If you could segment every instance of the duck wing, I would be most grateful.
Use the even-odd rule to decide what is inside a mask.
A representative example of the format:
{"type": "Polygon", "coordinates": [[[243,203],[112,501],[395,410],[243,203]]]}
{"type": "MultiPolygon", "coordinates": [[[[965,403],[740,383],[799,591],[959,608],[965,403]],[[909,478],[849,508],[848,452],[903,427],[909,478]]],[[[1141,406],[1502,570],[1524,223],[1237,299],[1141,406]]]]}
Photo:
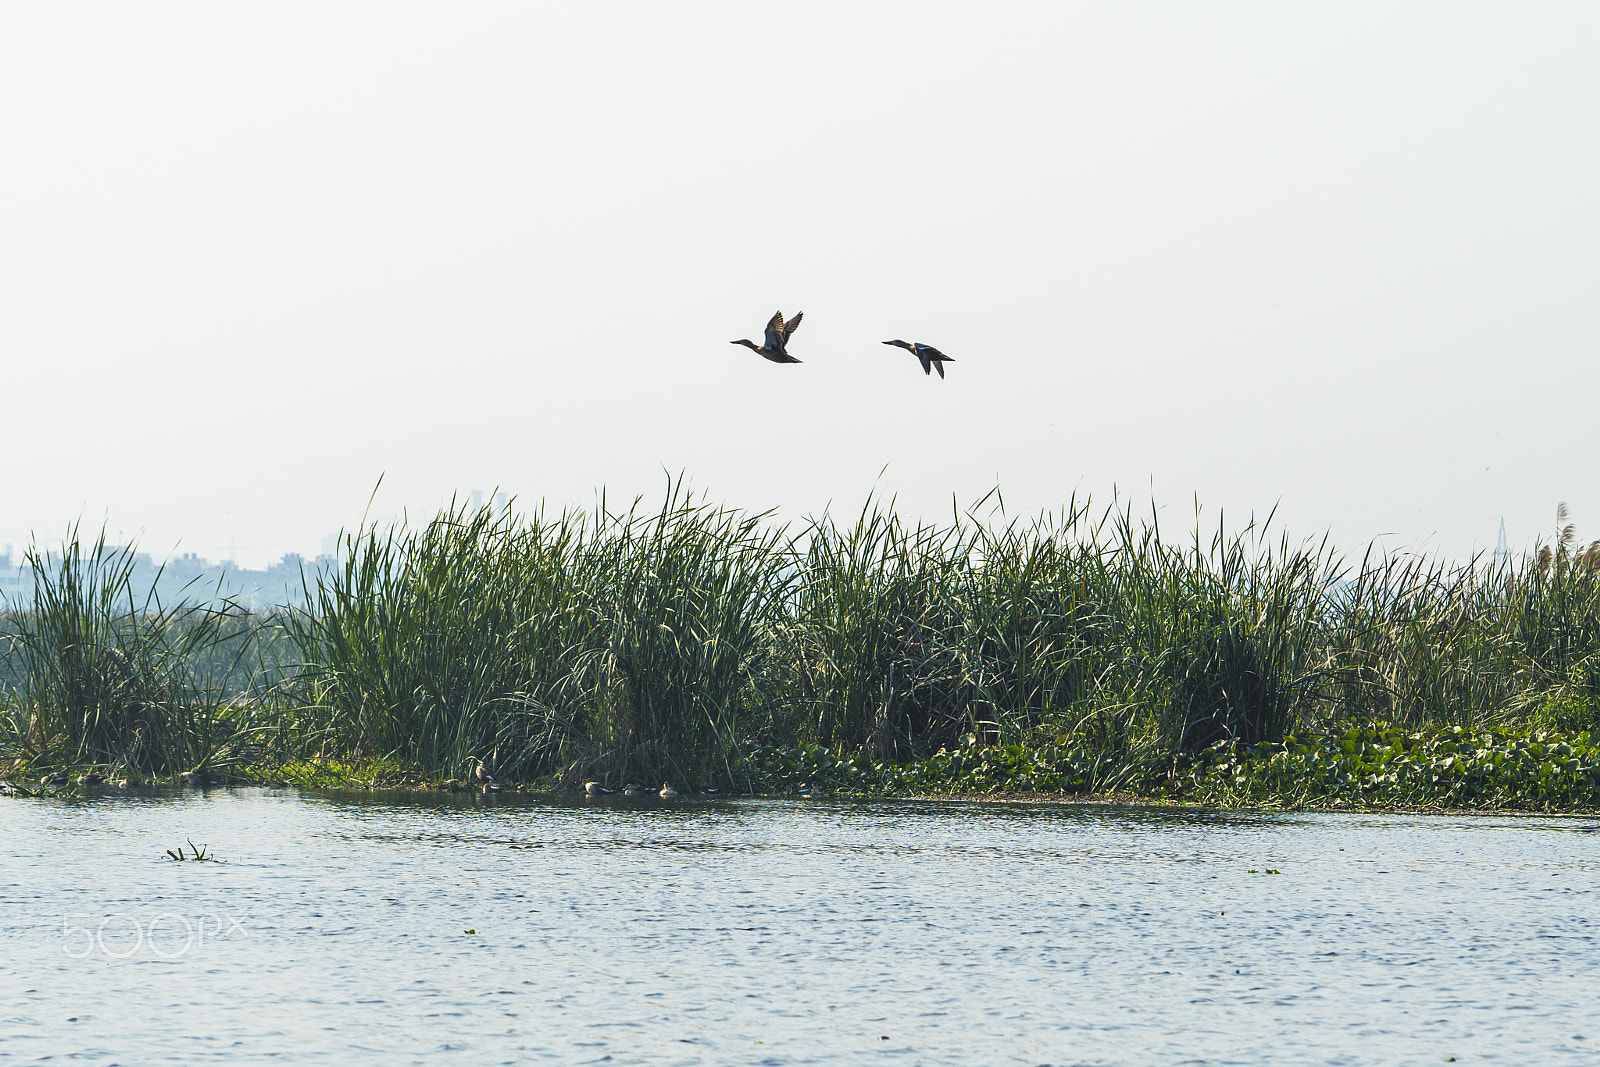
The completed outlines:
{"type": "Polygon", "coordinates": [[[917,342],[916,347],[919,357],[926,353],[926,357],[936,361],[943,361],[954,362],[954,360],[944,354],[939,350],[931,346],[917,342]]]}
{"type": "Polygon", "coordinates": [[[934,361],[919,348],[912,349],[913,354],[918,358],[924,371],[925,375],[930,375],[934,361]]]}
{"type": "Polygon", "coordinates": [[[791,336],[797,329],[803,317],[803,312],[800,312],[786,322],[783,328],[785,337],[791,336]]]}
{"type": "Polygon", "coordinates": [[[785,325],[782,313],[780,311],[775,313],[765,328],[765,347],[774,351],[783,351],[785,336],[785,325]]]}

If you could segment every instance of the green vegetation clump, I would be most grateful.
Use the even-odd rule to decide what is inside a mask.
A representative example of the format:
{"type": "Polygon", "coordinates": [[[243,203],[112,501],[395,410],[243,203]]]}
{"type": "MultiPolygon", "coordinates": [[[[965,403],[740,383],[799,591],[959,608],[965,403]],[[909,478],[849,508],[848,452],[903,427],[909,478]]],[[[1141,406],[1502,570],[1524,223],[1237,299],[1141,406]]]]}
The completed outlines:
{"type": "Polygon", "coordinates": [[[1172,795],[1230,806],[1294,806],[1326,808],[1511,809],[1549,811],[1585,810],[1600,807],[1600,747],[1587,731],[1565,736],[1539,731],[1437,727],[1413,730],[1390,726],[1367,726],[1316,737],[1287,736],[1280,742],[1239,750],[1222,749],[1206,753],[1175,775],[1172,795]]]}
{"type": "Polygon", "coordinates": [[[350,539],[342,568],[318,577],[305,611],[291,615],[288,629],[303,658],[284,721],[302,751],[351,759],[393,756],[453,776],[467,760],[486,759],[502,777],[546,778],[571,788],[588,778],[701,781],[723,773],[740,737],[764,724],[757,681],[781,617],[786,555],[783,530],[762,529],[761,518],[697,504],[674,490],[660,511],[612,513],[602,505],[591,517],[570,514],[519,522],[508,511],[452,509],[419,531],[392,529],[350,539]]]}
{"type": "Polygon", "coordinates": [[[826,516],[792,527],[697,500],[673,484],[660,507],[518,517],[509,509],[451,507],[421,527],[364,528],[348,537],[337,568],[306,574],[304,606],[260,616],[200,595],[173,607],[132,596],[128,551],[70,541],[60,555],[30,554],[35,596],[1,616],[0,756],[17,776],[82,768],[118,773],[377,786],[461,782],[480,758],[500,780],[556,790],[659,780],[759,792],[1123,794],[1212,803],[1577,808],[1596,806],[1579,770],[1547,771],[1563,743],[1582,768],[1588,733],[1600,728],[1600,547],[1578,548],[1563,513],[1554,542],[1527,559],[1447,563],[1409,556],[1348,562],[1328,544],[1267,536],[1268,523],[1168,540],[1157,523],[1116,505],[1097,514],[1073,501],[1061,514],[1018,523],[957,513],[946,524],[910,523],[876,503],[845,524],[826,516]]]}
{"type": "Polygon", "coordinates": [[[153,592],[138,598],[131,581],[136,558],[131,548],[106,546],[103,532],[93,544],[83,544],[73,529],[61,553],[52,557],[30,548],[25,561],[34,574],[32,603],[0,620],[0,675],[10,683],[0,698],[0,753],[17,768],[103,768],[119,774],[175,775],[186,770],[215,771],[258,758],[273,704],[261,698],[268,670],[258,656],[263,636],[277,630],[274,618],[250,615],[229,601],[199,597],[164,606],[153,592]]]}
{"type": "Polygon", "coordinates": [[[1333,734],[1294,736],[1250,747],[1220,742],[1204,752],[1165,760],[1118,764],[1100,759],[1082,745],[1020,746],[968,746],[907,763],[878,762],[860,753],[844,756],[817,745],[752,751],[743,767],[758,791],[766,793],[872,797],[962,795],[1062,794],[1097,797],[1121,795],[1232,807],[1391,808],[1567,811],[1600,808],[1600,747],[1586,731],[1573,736],[1531,731],[1433,727],[1417,730],[1376,724],[1333,734]]]}

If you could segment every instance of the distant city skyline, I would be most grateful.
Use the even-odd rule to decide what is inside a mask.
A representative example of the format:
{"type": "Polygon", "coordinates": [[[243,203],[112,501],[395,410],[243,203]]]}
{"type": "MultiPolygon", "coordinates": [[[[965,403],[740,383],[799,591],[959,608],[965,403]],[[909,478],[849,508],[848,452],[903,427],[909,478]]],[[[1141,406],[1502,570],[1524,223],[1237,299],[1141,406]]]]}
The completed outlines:
{"type": "MultiPolygon", "coordinates": [[[[256,609],[304,602],[304,581],[335,560],[333,555],[306,557],[290,552],[264,567],[248,567],[205,558],[194,552],[183,552],[167,557],[136,550],[130,577],[134,599],[140,602],[154,590],[157,600],[169,605],[182,600],[208,600],[222,596],[256,609]]],[[[33,589],[33,573],[24,558],[0,554],[0,607],[26,605],[33,589]]],[[[129,546],[107,545],[114,552],[129,546]]],[[[0,553],[8,547],[0,542],[0,553]]]]}

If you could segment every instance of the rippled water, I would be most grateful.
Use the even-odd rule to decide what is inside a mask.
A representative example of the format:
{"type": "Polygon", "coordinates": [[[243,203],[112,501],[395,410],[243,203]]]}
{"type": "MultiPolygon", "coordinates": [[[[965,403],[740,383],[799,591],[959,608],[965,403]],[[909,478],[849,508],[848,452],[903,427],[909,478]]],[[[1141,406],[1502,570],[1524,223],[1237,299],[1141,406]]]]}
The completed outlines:
{"type": "Polygon", "coordinates": [[[1248,816],[1084,806],[726,801],[703,804],[551,803],[512,797],[354,797],[243,790],[159,797],[0,801],[0,1063],[408,1062],[678,1064],[1439,1063],[1593,1063],[1600,1058],[1600,955],[1595,944],[1600,841],[1595,820],[1373,816],[1248,816]],[[222,862],[174,864],[162,854],[189,837],[222,862]]]}

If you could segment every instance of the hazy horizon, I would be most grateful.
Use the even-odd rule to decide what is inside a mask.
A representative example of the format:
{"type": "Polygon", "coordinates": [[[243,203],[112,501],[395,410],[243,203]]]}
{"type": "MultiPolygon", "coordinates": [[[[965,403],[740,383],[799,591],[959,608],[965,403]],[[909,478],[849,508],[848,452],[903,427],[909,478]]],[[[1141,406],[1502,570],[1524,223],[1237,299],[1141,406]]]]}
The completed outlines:
{"type": "Polygon", "coordinates": [[[264,10],[195,5],[14,7],[0,36],[0,126],[10,150],[0,192],[13,207],[0,251],[0,347],[6,357],[8,441],[0,545],[54,540],[76,519],[159,554],[184,550],[257,568],[371,516],[421,518],[475,489],[582,509],[597,495],[654,500],[679,471],[712,500],[788,518],[858,510],[871,492],[935,520],[999,485],[1012,515],[1058,509],[1071,495],[1155,501],[1173,529],[1221,511],[1357,550],[1375,537],[1456,557],[1493,548],[1502,516],[1514,550],[1552,536],[1556,502],[1568,501],[1581,539],[1600,537],[1600,495],[1582,473],[1600,438],[1583,399],[1595,388],[1596,282],[1600,10],[1587,5],[1177,4],[618,4],[603,9],[291,3],[264,10]],[[727,342],[754,338],[774,310],[806,313],[785,367],[727,342]],[[887,338],[927,341],[954,357],[947,381],[928,376],[887,338]]]}

